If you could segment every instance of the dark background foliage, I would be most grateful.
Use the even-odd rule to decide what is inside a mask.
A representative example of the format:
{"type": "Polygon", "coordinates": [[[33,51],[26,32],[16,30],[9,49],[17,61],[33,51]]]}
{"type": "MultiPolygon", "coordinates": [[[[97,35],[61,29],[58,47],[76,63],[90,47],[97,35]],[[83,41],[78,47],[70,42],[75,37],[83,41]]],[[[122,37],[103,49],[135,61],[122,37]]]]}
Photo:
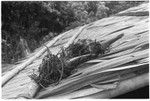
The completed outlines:
{"type": "Polygon", "coordinates": [[[24,39],[25,39],[31,52],[32,52],[38,47],[39,47],[45,42],[65,31],[97,20],[113,15],[121,11],[131,7],[136,6],[144,2],[142,1],[90,1],[77,1],[79,2],[71,1],[22,1],[2,1],[2,22],[2,31],[1,29],[2,37],[2,62],[5,63],[13,63],[19,60],[17,59],[24,58],[22,57],[18,57],[19,54],[15,54],[19,51],[22,52],[17,48],[20,40],[20,36],[24,39]]]}

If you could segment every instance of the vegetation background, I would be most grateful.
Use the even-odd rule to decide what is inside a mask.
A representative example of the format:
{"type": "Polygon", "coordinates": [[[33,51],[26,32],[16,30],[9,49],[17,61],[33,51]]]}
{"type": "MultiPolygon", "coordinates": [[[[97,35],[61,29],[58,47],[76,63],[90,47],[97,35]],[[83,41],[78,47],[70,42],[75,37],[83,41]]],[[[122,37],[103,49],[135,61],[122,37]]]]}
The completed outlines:
{"type": "Polygon", "coordinates": [[[76,27],[107,17],[111,16],[121,11],[131,7],[136,6],[144,2],[145,1],[35,1],[2,1],[2,8],[1,6],[2,12],[2,23],[1,27],[2,39],[1,45],[2,43],[2,64],[10,64],[14,63],[25,56],[22,54],[24,50],[19,48],[17,48],[24,44],[20,44],[20,39],[23,39],[26,46],[30,52],[32,52],[37,48],[41,46],[42,44],[63,32],[76,27]]]}

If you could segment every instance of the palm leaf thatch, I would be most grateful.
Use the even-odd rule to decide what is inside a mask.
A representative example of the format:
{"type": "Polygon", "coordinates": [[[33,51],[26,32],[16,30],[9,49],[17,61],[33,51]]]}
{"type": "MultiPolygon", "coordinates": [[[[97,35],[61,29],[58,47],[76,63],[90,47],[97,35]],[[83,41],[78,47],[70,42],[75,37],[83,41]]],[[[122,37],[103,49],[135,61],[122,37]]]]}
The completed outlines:
{"type": "Polygon", "coordinates": [[[2,92],[3,90],[2,97],[5,98],[38,98],[36,99],[51,98],[59,99],[66,98],[72,99],[83,98],[109,98],[114,97],[120,94],[123,94],[141,87],[148,85],[149,79],[148,80],[149,66],[149,43],[148,39],[149,35],[148,30],[148,4],[143,4],[139,6],[134,7],[115,15],[108,18],[105,18],[87,25],[73,29],[59,36],[53,40],[49,42],[41,50],[37,50],[32,57],[24,61],[27,61],[16,66],[16,68],[9,72],[5,74],[2,78],[2,92]],[[31,69],[38,70],[33,72],[31,69]]]}

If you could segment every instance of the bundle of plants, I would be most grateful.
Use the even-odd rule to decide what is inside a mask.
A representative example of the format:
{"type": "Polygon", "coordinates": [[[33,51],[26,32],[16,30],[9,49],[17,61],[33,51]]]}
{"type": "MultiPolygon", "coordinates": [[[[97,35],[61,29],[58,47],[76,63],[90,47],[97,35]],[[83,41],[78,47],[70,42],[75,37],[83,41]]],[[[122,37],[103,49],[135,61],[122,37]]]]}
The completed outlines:
{"type": "Polygon", "coordinates": [[[69,58],[71,58],[83,55],[89,54],[97,56],[100,54],[104,54],[106,50],[104,49],[100,42],[99,42],[95,40],[94,41],[89,39],[84,39],[80,40],[80,38],[78,41],[73,43],[67,48],[66,48],[65,52],[66,51],[69,58]]]}
{"type": "Polygon", "coordinates": [[[60,57],[57,56],[59,55],[53,55],[49,50],[48,48],[47,50],[48,54],[43,58],[42,62],[39,67],[38,69],[38,73],[34,73],[29,76],[36,82],[36,83],[40,85],[40,87],[44,88],[50,85],[51,84],[58,84],[60,80],[68,76],[69,71],[70,72],[68,68],[66,71],[67,65],[67,64],[64,58],[60,57]]]}
{"type": "Polygon", "coordinates": [[[75,43],[71,44],[70,45],[69,47],[65,49],[63,48],[62,47],[61,52],[56,55],[52,54],[47,46],[47,53],[48,53],[43,59],[41,64],[38,69],[38,73],[37,74],[33,73],[30,77],[43,88],[44,88],[52,84],[58,84],[61,80],[66,78],[70,76],[72,74],[77,70],[77,66],[87,61],[95,58],[100,54],[104,54],[105,52],[105,50],[103,50],[101,44],[95,40],[96,41],[94,41],[87,39],[82,39],[84,40],[79,40],[75,43]]]}

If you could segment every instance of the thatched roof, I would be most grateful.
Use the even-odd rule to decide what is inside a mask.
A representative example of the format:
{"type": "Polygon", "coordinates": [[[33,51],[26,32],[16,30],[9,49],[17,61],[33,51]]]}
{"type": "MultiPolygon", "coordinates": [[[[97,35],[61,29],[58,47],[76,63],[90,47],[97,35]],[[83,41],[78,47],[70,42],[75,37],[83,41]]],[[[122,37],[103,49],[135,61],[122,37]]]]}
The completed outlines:
{"type": "MultiPolygon", "coordinates": [[[[142,68],[142,70],[147,70],[148,62],[149,38],[148,40],[149,35],[148,20],[149,17],[148,4],[142,4],[142,5],[128,9],[113,16],[96,21],[92,23],[88,26],[83,29],[80,27],[71,30],[62,34],[55,38],[51,41],[47,42],[47,46],[51,46],[50,49],[53,54],[55,54],[59,51],[62,46],[68,46],[65,44],[69,44],[71,39],[74,39],[75,42],[79,39],[91,39],[95,40],[95,39],[99,41],[104,42],[108,40],[121,34],[124,35],[120,39],[113,43],[112,43],[108,53],[107,54],[92,61],[88,62],[79,68],[79,72],[75,73],[76,77],[77,82],[79,80],[83,82],[80,75],[79,76],[77,74],[82,73],[88,75],[88,73],[93,73],[98,72],[100,68],[104,68],[113,69],[110,67],[116,67],[120,66],[124,67],[126,74],[131,71],[125,69],[130,69],[134,67],[142,68]],[[137,60],[134,64],[129,62],[137,60]],[[79,36],[74,34],[79,33],[79,36]],[[125,66],[131,66],[130,67],[125,66]]],[[[44,46],[42,46],[33,53],[28,56],[28,58],[22,61],[18,62],[18,64],[14,65],[12,71],[7,71],[3,74],[2,79],[2,98],[6,99],[9,98],[19,98],[23,97],[31,98],[37,93],[37,97],[42,98],[55,98],[54,94],[58,91],[65,93],[65,89],[63,92],[63,86],[66,90],[66,94],[60,96],[56,96],[56,98],[74,98],[78,97],[93,98],[103,98],[108,97],[112,97],[135,89],[143,86],[148,85],[148,72],[144,72],[143,74],[139,75],[132,73],[131,78],[121,81],[119,85],[118,85],[110,89],[114,89],[108,93],[107,91],[101,92],[107,89],[98,89],[92,86],[86,89],[81,89],[80,90],[81,86],[78,91],[71,91],[67,90],[67,84],[70,89],[74,89],[72,84],[73,80],[69,78],[61,82],[62,83],[55,87],[48,87],[46,90],[38,91],[38,85],[32,81],[29,75],[33,74],[33,69],[37,69],[46,53],[46,50],[44,46]],[[20,71],[18,72],[16,68],[20,68],[20,71]],[[62,87],[61,91],[59,89],[62,87]],[[123,92],[122,90],[126,88],[123,92]]],[[[88,80],[84,82],[91,82],[92,78],[87,76],[88,80]]],[[[111,72],[116,70],[109,70],[104,72],[112,71],[111,72]]],[[[109,88],[111,86],[105,85],[109,88]]],[[[98,77],[101,77],[100,73],[98,77]]],[[[95,74],[90,74],[93,75],[95,74]]]]}

